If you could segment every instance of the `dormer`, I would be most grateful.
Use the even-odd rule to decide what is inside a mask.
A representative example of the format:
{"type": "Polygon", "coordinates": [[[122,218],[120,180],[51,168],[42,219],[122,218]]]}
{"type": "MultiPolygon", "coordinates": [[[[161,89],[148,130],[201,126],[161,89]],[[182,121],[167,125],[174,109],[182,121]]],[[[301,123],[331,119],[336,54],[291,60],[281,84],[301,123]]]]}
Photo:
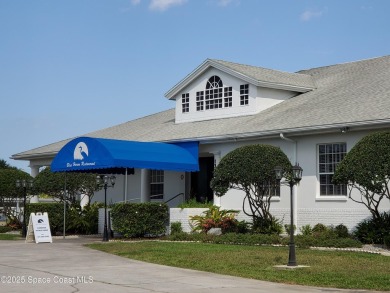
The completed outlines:
{"type": "Polygon", "coordinates": [[[168,99],[176,101],[175,123],[179,123],[190,122],[256,114],[275,105],[295,96],[315,89],[314,83],[310,75],[283,72],[252,66],[211,59],[207,59],[202,64],[165,94],[168,99]]]}

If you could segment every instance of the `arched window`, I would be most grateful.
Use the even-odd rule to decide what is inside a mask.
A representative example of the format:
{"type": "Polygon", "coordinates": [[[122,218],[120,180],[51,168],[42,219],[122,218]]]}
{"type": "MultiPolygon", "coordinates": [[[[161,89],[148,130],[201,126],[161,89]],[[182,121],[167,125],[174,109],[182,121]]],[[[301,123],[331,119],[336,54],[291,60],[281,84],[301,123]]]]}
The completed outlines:
{"type": "Polygon", "coordinates": [[[223,87],[223,84],[221,79],[217,76],[213,76],[207,81],[206,88],[206,89],[221,88],[223,87]]]}
{"type": "Polygon", "coordinates": [[[223,87],[223,83],[219,76],[213,75],[215,76],[210,77],[206,83],[206,91],[200,91],[196,93],[196,110],[199,111],[214,109],[232,107],[232,87],[223,87]]]}

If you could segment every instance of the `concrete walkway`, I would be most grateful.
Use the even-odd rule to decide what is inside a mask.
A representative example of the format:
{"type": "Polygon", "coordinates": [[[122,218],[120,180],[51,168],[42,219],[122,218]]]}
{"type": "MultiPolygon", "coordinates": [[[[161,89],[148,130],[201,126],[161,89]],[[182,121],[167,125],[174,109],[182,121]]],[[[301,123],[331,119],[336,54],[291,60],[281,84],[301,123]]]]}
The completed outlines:
{"type": "Polygon", "coordinates": [[[163,293],[172,292],[199,293],[220,292],[229,293],[298,292],[302,293],[309,292],[371,292],[362,290],[345,290],[287,285],[228,276],[151,264],[132,260],[83,247],[83,243],[100,242],[100,238],[81,238],[59,239],[53,239],[53,243],[26,243],[22,241],[0,241],[0,292],[58,292],[92,292],[96,293],[103,292],[163,293]]]}

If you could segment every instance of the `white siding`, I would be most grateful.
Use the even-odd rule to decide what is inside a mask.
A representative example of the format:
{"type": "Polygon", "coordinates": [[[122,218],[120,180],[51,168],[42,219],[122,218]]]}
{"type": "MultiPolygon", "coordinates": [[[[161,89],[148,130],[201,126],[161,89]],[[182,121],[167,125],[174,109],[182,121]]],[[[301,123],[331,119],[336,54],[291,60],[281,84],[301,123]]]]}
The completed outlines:
{"type": "Polygon", "coordinates": [[[241,106],[240,103],[240,85],[248,84],[248,82],[238,79],[219,70],[214,68],[211,68],[195,79],[193,83],[185,88],[175,97],[176,103],[175,122],[178,123],[206,120],[257,114],[259,112],[283,101],[295,95],[296,93],[288,91],[264,88],[257,88],[254,84],[249,84],[249,105],[241,106]],[[232,87],[232,107],[206,110],[200,111],[196,111],[196,92],[205,90],[208,79],[215,75],[220,77],[223,83],[223,87],[232,87]],[[189,112],[182,113],[182,102],[181,95],[185,93],[189,93],[189,97],[190,103],[189,108],[189,112]]]}

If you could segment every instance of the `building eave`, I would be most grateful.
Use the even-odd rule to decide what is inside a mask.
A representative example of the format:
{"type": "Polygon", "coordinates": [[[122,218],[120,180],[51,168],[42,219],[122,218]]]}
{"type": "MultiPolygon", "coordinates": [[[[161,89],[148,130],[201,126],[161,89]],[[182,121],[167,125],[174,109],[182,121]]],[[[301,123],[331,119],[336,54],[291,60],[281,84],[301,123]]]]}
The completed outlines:
{"type": "Polygon", "coordinates": [[[390,117],[389,119],[362,121],[321,125],[310,126],[268,130],[255,132],[241,133],[235,133],[217,136],[199,137],[195,137],[175,140],[163,141],[167,142],[199,141],[200,144],[204,144],[221,143],[229,141],[247,140],[264,139],[279,137],[281,133],[293,136],[304,136],[329,133],[342,133],[342,130],[346,128],[350,131],[356,131],[381,129],[390,128],[390,117]]]}

